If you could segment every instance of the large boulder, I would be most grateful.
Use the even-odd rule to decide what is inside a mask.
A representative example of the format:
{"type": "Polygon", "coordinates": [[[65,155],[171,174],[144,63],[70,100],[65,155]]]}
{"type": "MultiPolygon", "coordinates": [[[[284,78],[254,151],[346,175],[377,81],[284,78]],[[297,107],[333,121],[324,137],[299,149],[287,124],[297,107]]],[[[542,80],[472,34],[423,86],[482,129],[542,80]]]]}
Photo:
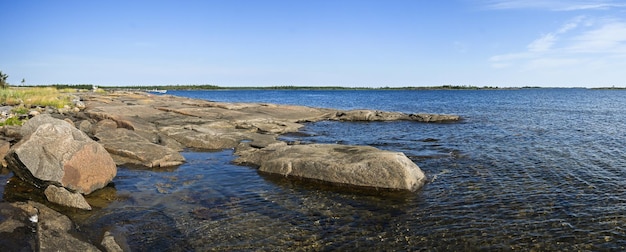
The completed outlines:
{"type": "Polygon", "coordinates": [[[367,146],[353,146],[330,144],[291,145],[275,144],[264,148],[255,150],[249,148],[237,153],[241,156],[235,161],[244,164],[250,164],[259,166],[259,171],[269,173],[317,180],[340,184],[364,187],[405,190],[413,191],[421,187],[426,182],[426,177],[419,167],[402,153],[386,151],[367,146]]]}
{"type": "Polygon", "coordinates": [[[26,181],[42,188],[50,184],[55,184],[83,194],[88,194],[107,185],[115,177],[117,170],[115,163],[107,151],[103,147],[66,121],[55,119],[47,115],[39,115],[28,121],[22,128],[23,139],[12,147],[7,156],[9,167],[15,175],[26,181]]]}

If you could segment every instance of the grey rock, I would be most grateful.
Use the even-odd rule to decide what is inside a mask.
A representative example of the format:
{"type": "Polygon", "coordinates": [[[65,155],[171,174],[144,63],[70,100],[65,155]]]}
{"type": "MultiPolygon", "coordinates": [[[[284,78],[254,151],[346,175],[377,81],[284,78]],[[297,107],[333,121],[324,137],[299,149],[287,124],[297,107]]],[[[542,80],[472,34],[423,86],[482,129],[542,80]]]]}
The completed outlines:
{"type": "MultiPolygon", "coordinates": [[[[208,149],[213,150],[235,148],[238,163],[259,166],[261,171],[328,181],[333,183],[382,188],[394,188],[406,190],[415,190],[423,184],[425,179],[422,171],[402,153],[386,152],[374,148],[356,147],[333,147],[289,145],[276,139],[280,134],[296,132],[302,127],[304,122],[314,122],[326,120],[347,121],[393,121],[400,120],[422,122],[452,122],[459,121],[461,117],[454,115],[422,114],[412,114],[371,110],[353,110],[347,111],[299,106],[256,103],[232,103],[214,102],[171,96],[158,96],[158,100],[152,96],[139,93],[120,93],[108,95],[96,95],[84,97],[86,108],[85,113],[95,120],[112,119],[118,123],[123,122],[141,136],[156,144],[168,146],[177,151],[186,148],[208,149]],[[341,150],[350,150],[346,154],[341,150]]],[[[121,148],[107,147],[113,153],[121,148]]]]}
{"type": "Polygon", "coordinates": [[[5,117],[11,113],[11,111],[15,108],[12,106],[0,106],[0,115],[1,117],[5,117]]]}
{"type": "Polygon", "coordinates": [[[83,102],[78,98],[77,99],[73,99],[72,101],[74,106],[79,109],[85,109],[85,103],[83,102]]]}
{"type": "Polygon", "coordinates": [[[255,120],[236,121],[236,128],[241,129],[249,129],[259,133],[264,133],[279,134],[289,132],[295,132],[299,130],[304,125],[287,121],[276,120],[264,119],[253,119],[255,120]]]}
{"type": "Polygon", "coordinates": [[[43,115],[36,116],[27,121],[24,125],[21,126],[20,131],[21,135],[24,136],[28,136],[35,132],[40,125],[47,124],[63,126],[73,126],[64,120],[57,119],[48,114],[41,114],[43,115]]]}
{"type": "Polygon", "coordinates": [[[98,134],[97,133],[110,130],[115,129],[118,127],[116,122],[110,119],[104,119],[102,120],[101,120],[96,123],[91,128],[91,133],[94,135],[98,134]]]}
{"type": "Polygon", "coordinates": [[[254,164],[259,166],[259,171],[268,173],[305,178],[340,184],[367,187],[404,190],[414,191],[422,186],[426,181],[426,177],[419,167],[402,153],[386,151],[367,146],[353,146],[328,144],[295,145],[275,144],[262,149],[254,150],[249,149],[245,152],[236,153],[241,156],[234,162],[245,164],[254,164]]]}
{"type": "Polygon", "coordinates": [[[33,205],[38,211],[37,234],[39,251],[100,251],[98,248],[91,244],[78,239],[70,234],[69,232],[74,229],[74,225],[70,219],[66,216],[49,208],[42,204],[35,202],[29,202],[29,204],[33,205]]]}
{"type": "Polygon", "coordinates": [[[4,135],[5,137],[12,138],[18,140],[22,138],[21,130],[21,126],[9,125],[11,126],[6,126],[0,127],[0,134],[4,135]]]}
{"type": "Polygon", "coordinates": [[[116,128],[116,129],[98,132],[95,136],[104,147],[113,157],[118,164],[130,164],[139,165],[147,167],[163,167],[179,165],[185,162],[184,157],[177,151],[164,146],[153,143],[131,130],[123,128],[116,128]]]}
{"type": "Polygon", "coordinates": [[[166,127],[162,128],[162,132],[168,137],[180,143],[185,146],[198,149],[215,150],[221,149],[234,148],[244,138],[242,134],[236,130],[232,129],[217,128],[203,125],[183,125],[185,126],[173,127],[166,127]]]}
{"type": "Polygon", "coordinates": [[[28,116],[32,118],[33,117],[37,116],[41,114],[41,112],[37,110],[30,110],[28,114],[28,116]]]}
{"type": "Polygon", "coordinates": [[[92,135],[92,128],[93,124],[88,120],[81,120],[78,125],[78,129],[85,133],[89,135],[92,135]]]}
{"type": "Polygon", "coordinates": [[[62,187],[58,187],[54,185],[49,185],[44,192],[45,195],[48,201],[61,205],[80,209],[87,210],[92,210],[92,208],[87,202],[82,194],[69,192],[69,191],[62,187]]]}
{"type": "Polygon", "coordinates": [[[120,245],[116,242],[114,236],[108,231],[106,231],[102,240],[101,245],[105,248],[107,252],[123,252],[123,250],[120,245]]]}
{"type": "Polygon", "coordinates": [[[37,222],[30,221],[33,219],[38,218],[38,211],[35,207],[29,206],[23,202],[10,203],[6,202],[0,202],[0,251],[37,251],[37,232],[37,222]]]}
{"type": "Polygon", "coordinates": [[[402,120],[406,121],[429,122],[431,123],[436,122],[452,122],[459,121],[460,117],[456,115],[429,114],[425,113],[415,114],[409,114],[397,112],[392,112],[373,110],[352,110],[348,111],[340,111],[336,112],[334,116],[329,118],[330,120],[347,121],[395,121],[402,120]]]}
{"type": "Polygon", "coordinates": [[[107,151],[99,144],[67,122],[52,118],[47,115],[40,115],[28,121],[22,128],[22,133],[26,136],[11,148],[6,158],[10,168],[15,175],[28,182],[42,188],[50,184],[55,184],[83,194],[88,194],[107,185],[115,177],[117,170],[115,163],[107,151]]]}
{"type": "Polygon", "coordinates": [[[446,123],[447,122],[455,122],[461,120],[460,116],[454,115],[432,114],[421,113],[419,114],[409,114],[409,116],[410,120],[414,121],[425,122],[430,122],[428,123],[435,122],[442,122],[446,123]]]}
{"type": "Polygon", "coordinates": [[[5,168],[6,168],[8,164],[7,163],[5,159],[5,158],[8,153],[10,149],[10,142],[5,141],[0,139],[0,167],[5,168]]]}
{"type": "Polygon", "coordinates": [[[73,236],[69,232],[76,232],[74,225],[68,217],[57,212],[37,202],[30,201],[28,202],[16,202],[12,203],[0,202],[0,251],[100,251],[97,247],[73,236]]]}

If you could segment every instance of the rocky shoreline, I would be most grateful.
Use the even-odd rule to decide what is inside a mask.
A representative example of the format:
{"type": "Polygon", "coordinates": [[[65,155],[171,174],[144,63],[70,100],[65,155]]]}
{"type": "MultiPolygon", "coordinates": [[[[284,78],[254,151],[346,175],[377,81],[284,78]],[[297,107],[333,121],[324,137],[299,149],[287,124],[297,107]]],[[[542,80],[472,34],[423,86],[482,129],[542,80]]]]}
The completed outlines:
{"type": "MultiPolygon", "coordinates": [[[[347,111],[299,106],[258,103],[228,103],[205,101],[172,96],[130,92],[116,92],[104,94],[79,93],[83,107],[68,113],[54,113],[35,116],[22,127],[6,126],[1,129],[0,155],[6,155],[8,167],[18,177],[43,191],[48,202],[86,210],[91,209],[82,196],[102,188],[115,178],[116,164],[151,169],[181,165],[186,161],[180,152],[186,149],[211,150],[234,149],[238,164],[256,167],[260,172],[322,181],[338,185],[348,185],[368,188],[415,191],[426,182],[426,177],[419,167],[402,153],[386,151],[367,146],[352,146],[333,144],[312,144],[290,143],[279,140],[281,134],[296,132],[307,123],[327,120],[342,121],[391,121],[402,120],[431,123],[457,122],[461,118],[455,115],[415,114],[367,110],[355,110],[347,111]]],[[[0,234],[8,233],[6,237],[23,236],[32,250],[96,250],[118,251],[122,250],[112,237],[105,235],[101,244],[65,247],[69,244],[83,244],[71,235],[73,225],[58,221],[50,221],[40,213],[51,211],[63,216],[40,202],[29,202],[0,203],[0,234]],[[46,240],[45,230],[53,230],[53,226],[56,233],[68,234],[62,240],[46,240]],[[34,229],[34,235],[24,230],[34,229]]]]}

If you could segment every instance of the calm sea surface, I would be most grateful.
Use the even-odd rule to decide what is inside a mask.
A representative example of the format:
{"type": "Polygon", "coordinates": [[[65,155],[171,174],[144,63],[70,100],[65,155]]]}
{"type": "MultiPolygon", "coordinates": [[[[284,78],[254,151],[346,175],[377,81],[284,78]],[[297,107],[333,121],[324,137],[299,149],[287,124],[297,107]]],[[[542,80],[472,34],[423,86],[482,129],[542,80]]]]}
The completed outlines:
{"type": "Polygon", "coordinates": [[[136,251],[232,250],[338,250],[342,251],[425,250],[623,250],[626,245],[626,91],[573,89],[524,89],[520,90],[397,91],[171,91],[167,94],[215,101],[280,103],[343,109],[373,109],[414,113],[418,112],[456,114],[465,118],[461,123],[433,124],[409,122],[376,122],[364,123],[322,122],[307,124],[301,133],[286,135],[283,139],[310,142],[364,145],[405,153],[428,175],[429,181],[421,190],[414,192],[352,191],[262,175],[252,168],[232,164],[232,149],[216,152],[185,152],[186,164],[169,170],[151,171],[120,167],[113,186],[103,191],[94,211],[72,215],[83,231],[96,241],[106,229],[136,251]]]}

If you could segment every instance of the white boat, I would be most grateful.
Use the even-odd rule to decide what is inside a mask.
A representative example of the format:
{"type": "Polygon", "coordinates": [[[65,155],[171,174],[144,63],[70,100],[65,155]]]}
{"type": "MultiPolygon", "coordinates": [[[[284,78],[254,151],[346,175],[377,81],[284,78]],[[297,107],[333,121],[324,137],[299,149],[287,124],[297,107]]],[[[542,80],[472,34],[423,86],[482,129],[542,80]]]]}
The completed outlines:
{"type": "Polygon", "coordinates": [[[163,94],[167,93],[167,90],[154,89],[152,90],[148,90],[148,92],[154,93],[158,93],[163,94]]]}

